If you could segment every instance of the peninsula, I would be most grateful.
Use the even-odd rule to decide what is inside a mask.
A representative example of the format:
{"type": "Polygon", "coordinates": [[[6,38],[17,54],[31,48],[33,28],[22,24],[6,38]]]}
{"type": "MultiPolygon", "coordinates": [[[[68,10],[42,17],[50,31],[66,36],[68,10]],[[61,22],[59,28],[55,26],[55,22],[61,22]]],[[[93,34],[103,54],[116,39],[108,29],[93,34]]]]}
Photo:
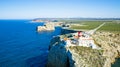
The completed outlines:
{"type": "Polygon", "coordinates": [[[54,37],[53,38],[50,43],[49,49],[48,60],[47,67],[111,67],[112,63],[113,65],[115,61],[115,59],[120,57],[120,38],[120,21],[112,20],[102,21],[104,20],[94,21],[81,21],[77,20],[77,22],[68,22],[67,24],[71,25],[70,26],[70,27],[66,29],[78,31],[74,33],[69,33],[62,35],[54,37]]]}

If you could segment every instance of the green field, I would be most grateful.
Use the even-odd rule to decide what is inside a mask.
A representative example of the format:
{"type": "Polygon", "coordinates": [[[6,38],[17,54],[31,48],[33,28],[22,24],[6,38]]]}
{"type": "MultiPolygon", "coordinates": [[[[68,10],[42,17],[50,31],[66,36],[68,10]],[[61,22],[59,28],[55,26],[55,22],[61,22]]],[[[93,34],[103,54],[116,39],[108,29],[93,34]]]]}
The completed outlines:
{"type": "Polygon", "coordinates": [[[71,25],[70,29],[77,30],[90,30],[95,28],[99,26],[100,24],[105,23],[107,23],[99,29],[97,30],[100,31],[107,31],[116,32],[120,32],[120,20],[116,21],[117,20],[105,20],[107,21],[103,20],[92,20],[88,21],[74,20],[62,20],[65,22],[69,24],[71,24],[71,25]],[[75,24],[80,24],[78,25],[73,25],[75,24]]]}
{"type": "Polygon", "coordinates": [[[116,32],[120,32],[120,21],[118,22],[113,22],[115,21],[111,22],[108,22],[98,30],[101,31],[107,31],[116,32]]]}
{"type": "Polygon", "coordinates": [[[104,22],[98,21],[82,21],[79,23],[77,23],[84,26],[81,26],[71,25],[71,29],[82,29],[89,30],[93,29],[97,27],[104,22]]]}

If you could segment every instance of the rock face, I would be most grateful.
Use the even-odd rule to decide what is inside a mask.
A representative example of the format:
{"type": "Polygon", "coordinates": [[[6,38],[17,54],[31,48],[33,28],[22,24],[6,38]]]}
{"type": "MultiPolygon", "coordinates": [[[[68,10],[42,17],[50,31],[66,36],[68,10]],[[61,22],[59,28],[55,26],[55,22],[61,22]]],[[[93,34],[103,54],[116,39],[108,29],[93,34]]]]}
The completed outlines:
{"type": "Polygon", "coordinates": [[[103,67],[111,67],[111,63],[115,62],[115,58],[120,57],[120,33],[104,32],[95,32],[97,33],[93,36],[95,40],[98,45],[99,46],[104,50],[103,55],[107,57],[105,64],[105,66],[103,67]]]}
{"type": "Polygon", "coordinates": [[[67,51],[63,45],[64,44],[61,44],[57,45],[51,48],[50,51],[49,55],[48,56],[48,62],[47,67],[68,67],[68,63],[67,59],[68,59],[67,55],[67,51]],[[60,46],[59,47],[59,45],[60,45],[60,46]],[[57,50],[56,51],[56,49],[57,49],[57,50]]]}
{"type": "Polygon", "coordinates": [[[69,56],[69,60],[72,60],[72,64],[70,61],[70,67],[103,67],[104,65],[105,59],[106,59],[103,55],[102,56],[103,52],[104,51],[100,50],[93,49],[89,47],[76,46],[72,46],[70,47],[69,48],[69,49],[71,56],[67,55],[69,56]]]}
{"type": "Polygon", "coordinates": [[[93,49],[89,47],[75,46],[68,46],[70,47],[66,46],[66,45],[64,41],[61,41],[59,37],[54,37],[51,41],[51,43],[48,56],[48,60],[47,67],[104,67],[106,59],[107,58],[103,56],[103,50],[99,50],[93,49]],[[54,41],[55,40],[57,41],[54,41]]]}
{"type": "Polygon", "coordinates": [[[48,60],[47,67],[111,67],[111,63],[115,62],[115,58],[120,57],[120,33],[116,33],[104,32],[96,32],[93,36],[94,39],[97,45],[102,48],[101,50],[93,49],[89,47],[75,46],[66,46],[66,44],[63,40],[62,42],[59,37],[56,37],[51,40],[50,48],[49,49],[48,60]]]}
{"type": "Polygon", "coordinates": [[[46,22],[44,26],[39,26],[37,27],[37,31],[48,31],[55,30],[56,25],[57,26],[62,26],[60,25],[64,22],[46,22]]]}
{"type": "Polygon", "coordinates": [[[60,40],[60,37],[54,37],[51,41],[49,48],[48,60],[47,67],[68,67],[67,64],[67,58],[68,60],[67,53],[67,49],[63,46],[65,45],[63,41],[62,43],[60,40]]]}
{"type": "Polygon", "coordinates": [[[37,27],[37,31],[46,31],[55,30],[55,28],[54,23],[47,23],[43,26],[39,26],[37,27]]]}

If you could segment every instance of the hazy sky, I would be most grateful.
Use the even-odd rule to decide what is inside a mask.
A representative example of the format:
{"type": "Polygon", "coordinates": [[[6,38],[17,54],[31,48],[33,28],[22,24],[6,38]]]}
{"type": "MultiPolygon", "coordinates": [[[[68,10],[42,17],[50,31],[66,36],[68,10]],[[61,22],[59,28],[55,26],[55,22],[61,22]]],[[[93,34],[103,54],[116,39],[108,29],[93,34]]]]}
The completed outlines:
{"type": "Polygon", "coordinates": [[[89,18],[87,17],[94,18],[120,18],[120,0],[0,0],[0,19],[24,19],[39,18],[37,17],[43,18],[41,17],[48,18],[60,18],[64,17],[62,18],[78,17],[84,17],[89,18]]]}

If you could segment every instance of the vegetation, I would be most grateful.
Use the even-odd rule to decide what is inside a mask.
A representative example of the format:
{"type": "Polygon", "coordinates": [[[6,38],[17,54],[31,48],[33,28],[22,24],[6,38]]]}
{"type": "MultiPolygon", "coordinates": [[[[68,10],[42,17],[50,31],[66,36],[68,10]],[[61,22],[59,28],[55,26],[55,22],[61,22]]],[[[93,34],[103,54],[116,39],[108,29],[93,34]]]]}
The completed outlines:
{"type": "Polygon", "coordinates": [[[89,30],[93,29],[97,27],[104,22],[98,21],[82,21],[80,24],[79,22],[80,26],[72,25],[71,24],[71,29],[82,29],[89,30]]]}
{"type": "Polygon", "coordinates": [[[93,53],[91,56],[98,53],[100,55],[104,54],[103,53],[103,50],[101,50],[93,49],[89,47],[77,46],[70,46],[69,49],[73,50],[74,48],[74,51],[80,55],[88,53],[87,54],[91,53],[89,52],[93,53]]]}
{"type": "Polygon", "coordinates": [[[120,32],[120,21],[118,22],[108,22],[103,26],[98,30],[100,31],[107,31],[116,32],[120,32]]]}
{"type": "Polygon", "coordinates": [[[59,21],[67,23],[80,23],[82,21],[80,20],[59,20],[59,21]]]}
{"type": "Polygon", "coordinates": [[[120,21],[118,20],[85,20],[87,21],[83,20],[85,21],[79,20],[62,20],[62,21],[67,23],[70,24],[71,24],[71,25],[70,29],[74,29],[83,30],[89,30],[93,29],[97,27],[101,24],[105,22],[106,24],[99,29],[99,31],[107,31],[116,32],[120,32],[120,21]],[[76,25],[75,26],[75,24],[76,24],[76,25]]]}
{"type": "Polygon", "coordinates": [[[89,67],[103,67],[106,57],[103,56],[103,50],[99,50],[93,49],[89,47],[75,46],[70,46],[69,49],[75,51],[73,52],[79,55],[74,55],[80,59],[80,60],[85,61],[86,64],[91,66],[87,66],[89,67]]]}

